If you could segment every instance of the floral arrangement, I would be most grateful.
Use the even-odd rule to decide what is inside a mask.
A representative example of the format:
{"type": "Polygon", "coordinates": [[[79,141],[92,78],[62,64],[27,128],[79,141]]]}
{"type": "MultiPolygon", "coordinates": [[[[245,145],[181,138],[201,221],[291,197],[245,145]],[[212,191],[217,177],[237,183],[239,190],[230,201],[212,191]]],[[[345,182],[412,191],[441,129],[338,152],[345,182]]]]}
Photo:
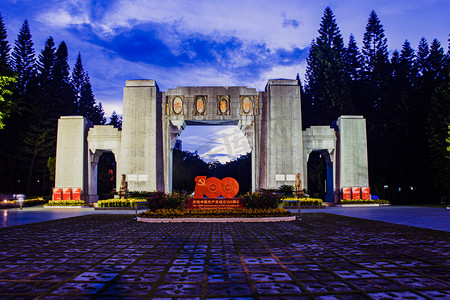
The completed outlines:
{"type": "Polygon", "coordinates": [[[84,201],[80,200],[59,200],[55,201],[51,200],[44,206],[85,206],[87,205],[84,201]]]}
{"type": "Polygon", "coordinates": [[[340,202],[340,204],[344,205],[349,204],[390,204],[390,202],[386,200],[372,200],[366,199],[368,200],[361,199],[353,200],[345,200],[341,199],[340,202]]]}
{"type": "Polygon", "coordinates": [[[311,198],[308,197],[304,198],[299,198],[301,199],[293,198],[288,198],[282,199],[282,203],[279,205],[284,206],[297,206],[299,201],[300,201],[301,206],[322,206],[323,204],[323,200],[318,198],[311,198]]]}
{"type": "Polygon", "coordinates": [[[100,207],[135,207],[136,202],[138,202],[138,206],[144,206],[145,204],[146,203],[142,204],[140,202],[144,201],[141,199],[127,198],[129,199],[114,199],[100,200],[97,202],[97,206],[100,207]]]}
{"type": "Polygon", "coordinates": [[[236,217],[256,218],[257,217],[273,217],[292,216],[293,214],[289,212],[282,208],[274,208],[270,209],[216,209],[202,209],[204,210],[196,209],[158,209],[154,211],[148,211],[138,214],[139,217],[154,218],[204,218],[227,217],[231,218],[236,217]]]}

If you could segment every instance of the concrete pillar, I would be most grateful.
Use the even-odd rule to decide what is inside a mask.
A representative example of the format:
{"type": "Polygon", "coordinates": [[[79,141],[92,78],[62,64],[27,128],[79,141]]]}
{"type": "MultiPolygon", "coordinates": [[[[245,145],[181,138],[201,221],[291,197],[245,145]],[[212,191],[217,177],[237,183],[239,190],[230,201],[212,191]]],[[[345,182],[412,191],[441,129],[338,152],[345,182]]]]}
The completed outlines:
{"type": "Polygon", "coordinates": [[[56,160],[55,187],[62,188],[81,188],[82,199],[89,203],[88,166],[87,133],[90,125],[88,120],[81,116],[62,116],[58,121],[57,145],[56,160]]]}
{"type": "Polygon", "coordinates": [[[369,186],[368,167],[367,142],[366,131],[366,120],[361,116],[340,116],[337,121],[338,131],[338,160],[337,181],[336,186],[339,190],[343,187],[364,187],[369,186]]]}
{"type": "Polygon", "coordinates": [[[266,142],[267,146],[266,155],[266,184],[267,188],[277,188],[282,184],[295,185],[295,174],[304,170],[303,153],[303,141],[301,111],[300,87],[296,80],[270,80],[266,86],[267,96],[267,133],[266,142]],[[285,180],[280,180],[284,176],[285,180]]]}
{"type": "Polygon", "coordinates": [[[161,99],[159,95],[158,88],[154,80],[128,80],[124,89],[123,110],[123,119],[120,167],[121,173],[127,174],[128,187],[130,191],[147,191],[160,190],[164,191],[164,177],[162,141],[161,106],[161,99]]]}

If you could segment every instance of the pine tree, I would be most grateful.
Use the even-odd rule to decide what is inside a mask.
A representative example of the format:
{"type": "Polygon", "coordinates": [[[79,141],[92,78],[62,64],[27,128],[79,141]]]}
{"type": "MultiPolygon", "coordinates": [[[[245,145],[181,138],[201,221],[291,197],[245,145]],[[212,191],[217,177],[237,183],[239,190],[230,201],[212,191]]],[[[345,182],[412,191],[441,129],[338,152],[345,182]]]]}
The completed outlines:
{"type": "Polygon", "coordinates": [[[105,125],[106,123],[106,119],[104,116],[104,112],[103,107],[101,102],[99,102],[99,104],[94,106],[94,110],[93,123],[96,125],[105,125]]]}
{"type": "Polygon", "coordinates": [[[82,91],[83,83],[84,85],[86,75],[83,66],[81,57],[81,53],[79,53],[72,73],[72,85],[75,97],[75,102],[77,103],[78,109],[78,113],[82,114],[80,110],[80,100],[82,91]]]}
{"type": "Polygon", "coordinates": [[[346,114],[353,114],[355,113],[362,114],[363,112],[362,104],[360,99],[362,94],[361,93],[361,72],[362,66],[361,59],[361,55],[357,46],[354,36],[350,34],[349,42],[345,52],[345,58],[344,62],[346,77],[347,86],[349,93],[349,98],[345,111],[346,114]]]}
{"type": "Polygon", "coordinates": [[[7,39],[7,33],[5,24],[4,24],[2,15],[0,13],[0,76],[12,76],[12,74],[11,69],[9,64],[10,62],[10,53],[9,53],[11,48],[7,39]]]}
{"type": "Polygon", "coordinates": [[[47,119],[52,115],[52,119],[56,118],[55,113],[57,114],[57,103],[58,101],[55,96],[56,85],[54,79],[55,53],[56,50],[53,38],[51,36],[46,40],[44,48],[38,56],[37,67],[37,81],[38,89],[35,96],[38,100],[37,104],[40,108],[40,117],[42,120],[47,119]]]}
{"type": "Polygon", "coordinates": [[[54,70],[54,80],[57,86],[56,96],[60,101],[60,115],[72,115],[77,113],[77,109],[76,105],[74,92],[71,84],[70,77],[70,68],[68,62],[68,52],[67,47],[64,41],[60,43],[56,52],[54,70]]]}
{"type": "Polygon", "coordinates": [[[109,121],[108,125],[112,125],[119,130],[121,130],[122,126],[122,118],[117,115],[115,111],[113,111],[109,121]]]}
{"type": "Polygon", "coordinates": [[[320,26],[319,32],[319,36],[311,46],[309,55],[307,59],[308,65],[306,76],[308,83],[307,89],[316,113],[315,118],[318,123],[330,123],[342,114],[343,114],[348,106],[348,92],[346,89],[346,80],[344,64],[345,51],[342,37],[331,8],[327,7],[324,12],[320,26]]]}
{"type": "Polygon", "coordinates": [[[374,109],[379,111],[384,108],[384,103],[386,100],[383,92],[388,81],[390,72],[387,45],[387,39],[385,38],[384,29],[375,11],[372,11],[369,17],[364,35],[362,52],[363,62],[363,76],[367,85],[368,85],[366,90],[372,91],[366,98],[370,101],[368,109],[374,109]]]}
{"type": "Polygon", "coordinates": [[[438,84],[447,76],[445,68],[446,62],[446,58],[444,53],[444,49],[442,47],[440,42],[436,39],[434,39],[430,47],[430,54],[428,58],[428,66],[430,74],[431,79],[438,84]]]}
{"type": "Polygon", "coordinates": [[[427,63],[430,51],[429,52],[429,48],[427,40],[423,37],[422,37],[419,43],[417,52],[416,57],[416,70],[417,68],[419,78],[423,77],[427,72],[428,74],[428,67],[427,63]]]}
{"type": "Polygon", "coordinates": [[[33,47],[34,45],[30,31],[29,25],[27,20],[25,20],[19,33],[17,40],[15,41],[15,45],[14,49],[12,53],[13,61],[13,69],[17,76],[17,87],[18,93],[22,95],[26,94],[28,85],[34,76],[35,74],[35,52],[33,47]]]}
{"type": "Polygon", "coordinates": [[[104,113],[103,108],[100,102],[97,106],[88,74],[86,74],[85,79],[82,85],[80,94],[79,107],[79,113],[83,116],[92,121],[94,125],[102,125],[106,123],[106,118],[104,117],[104,113]]]}

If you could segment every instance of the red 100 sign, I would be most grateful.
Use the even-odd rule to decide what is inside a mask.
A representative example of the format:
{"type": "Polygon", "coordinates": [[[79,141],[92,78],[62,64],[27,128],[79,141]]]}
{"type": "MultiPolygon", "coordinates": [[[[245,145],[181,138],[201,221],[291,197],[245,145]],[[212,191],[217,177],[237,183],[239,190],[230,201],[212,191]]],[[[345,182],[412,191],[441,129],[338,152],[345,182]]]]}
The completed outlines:
{"type": "Polygon", "coordinates": [[[239,189],[239,185],[237,181],[233,178],[229,177],[224,178],[221,180],[217,178],[213,177],[207,178],[207,176],[197,176],[195,179],[196,183],[194,195],[194,198],[203,198],[203,195],[205,195],[209,198],[217,198],[222,195],[225,198],[231,198],[237,195],[239,189]]]}

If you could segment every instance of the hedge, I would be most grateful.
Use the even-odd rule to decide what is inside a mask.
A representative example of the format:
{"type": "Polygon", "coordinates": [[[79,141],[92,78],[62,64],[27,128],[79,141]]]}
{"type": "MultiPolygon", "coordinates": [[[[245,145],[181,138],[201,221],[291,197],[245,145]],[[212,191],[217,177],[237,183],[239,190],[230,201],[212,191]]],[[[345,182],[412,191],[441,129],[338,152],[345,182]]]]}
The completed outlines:
{"type": "Polygon", "coordinates": [[[323,200],[318,198],[300,198],[302,199],[292,198],[284,198],[286,199],[282,199],[281,207],[282,206],[296,206],[298,205],[298,201],[300,200],[301,204],[301,206],[322,206],[323,204],[323,200]]]}

